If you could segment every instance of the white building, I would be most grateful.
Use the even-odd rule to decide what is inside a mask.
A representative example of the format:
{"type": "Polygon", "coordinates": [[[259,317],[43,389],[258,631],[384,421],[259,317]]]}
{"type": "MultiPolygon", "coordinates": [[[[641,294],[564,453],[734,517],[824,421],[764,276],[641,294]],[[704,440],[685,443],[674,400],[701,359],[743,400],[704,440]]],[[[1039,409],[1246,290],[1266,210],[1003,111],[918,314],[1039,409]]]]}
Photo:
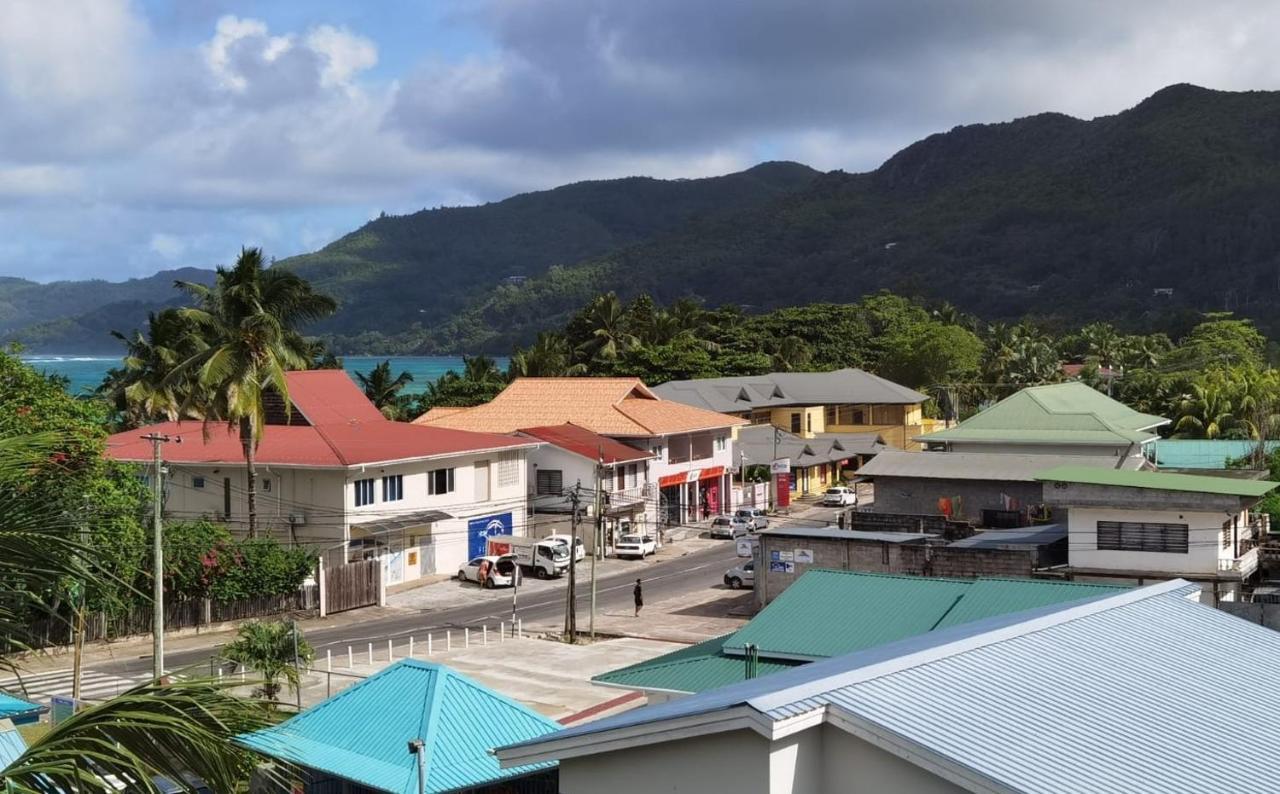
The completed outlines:
{"type": "Polygon", "coordinates": [[[490,433],[515,433],[524,429],[572,424],[649,454],[646,481],[637,486],[650,489],[645,501],[648,519],[665,524],[682,524],[734,508],[733,479],[735,469],[734,428],[748,424],[746,420],[659,398],[637,378],[518,378],[489,403],[471,408],[436,408],[415,420],[415,424],[490,433]]]}
{"type": "MultiPolygon", "coordinates": [[[[483,551],[485,535],[523,531],[527,512],[527,456],[539,443],[531,439],[418,426],[386,420],[342,370],[288,372],[290,412],[286,414],[282,400],[272,407],[257,450],[257,510],[260,532],[288,542],[307,545],[332,563],[375,555],[388,557],[389,584],[423,574],[455,571],[467,558],[483,551]]],[[[155,432],[170,437],[161,449],[167,469],[164,509],[170,519],[209,518],[242,533],[247,527],[247,473],[237,432],[219,423],[205,428],[197,421],[163,423],[113,435],[108,440],[106,454],[113,459],[150,464],[153,445],[142,437],[155,432]]]]}
{"type": "Polygon", "coordinates": [[[562,794],[611,794],[733,792],[740,794],[1024,793],[1083,792],[1207,792],[1280,790],[1280,762],[1272,753],[1240,751],[1280,741],[1280,728],[1272,716],[1280,706],[1280,687],[1254,686],[1247,697],[1224,697],[1224,670],[1270,670],[1280,663],[1280,634],[1196,602],[1197,587],[1174,581],[1112,595],[979,620],[572,727],[495,750],[503,767],[558,760],[562,794]]]}
{"type": "Polygon", "coordinates": [[[1278,483],[1222,476],[1200,476],[1161,472],[1116,470],[1077,466],[1058,466],[1035,475],[1043,483],[1045,502],[1067,511],[1069,567],[1074,578],[1120,578],[1137,583],[1179,577],[1202,583],[1213,604],[1218,600],[1235,600],[1243,583],[1258,571],[1258,543],[1268,530],[1266,514],[1251,515],[1250,509],[1278,483]]]}

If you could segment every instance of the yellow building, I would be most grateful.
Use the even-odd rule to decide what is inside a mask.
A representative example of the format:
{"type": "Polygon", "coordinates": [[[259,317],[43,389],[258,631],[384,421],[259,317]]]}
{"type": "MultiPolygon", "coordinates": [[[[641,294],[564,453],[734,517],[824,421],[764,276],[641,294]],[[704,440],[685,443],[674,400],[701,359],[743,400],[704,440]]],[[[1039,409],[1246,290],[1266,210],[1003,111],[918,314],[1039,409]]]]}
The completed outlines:
{"type": "Polygon", "coordinates": [[[943,422],[924,418],[922,410],[926,395],[861,370],[850,368],[828,372],[784,373],[667,382],[652,389],[662,398],[747,419],[754,425],[771,425],[805,439],[819,439],[828,434],[876,434],[888,446],[918,452],[922,445],[912,438],[941,429],[943,422]]]}

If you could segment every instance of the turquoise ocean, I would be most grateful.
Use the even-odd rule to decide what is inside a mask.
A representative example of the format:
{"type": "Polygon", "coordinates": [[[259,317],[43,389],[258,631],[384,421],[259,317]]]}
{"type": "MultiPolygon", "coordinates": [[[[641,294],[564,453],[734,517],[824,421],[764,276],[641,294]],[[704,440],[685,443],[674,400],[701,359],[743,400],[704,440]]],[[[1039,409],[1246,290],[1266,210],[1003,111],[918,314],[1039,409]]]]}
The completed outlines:
{"type": "MultiPolygon", "coordinates": [[[[463,365],[462,357],[444,356],[342,356],[345,370],[349,373],[368,372],[384,360],[390,360],[393,374],[407,371],[415,378],[404,391],[414,395],[424,390],[426,384],[435,380],[451,369],[461,372],[463,365]]],[[[73,395],[92,390],[100,384],[109,369],[120,365],[120,359],[102,356],[52,355],[30,354],[22,358],[38,370],[67,378],[69,390],[73,395]]],[[[498,357],[496,361],[499,368],[506,370],[508,358],[498,357]]]]}

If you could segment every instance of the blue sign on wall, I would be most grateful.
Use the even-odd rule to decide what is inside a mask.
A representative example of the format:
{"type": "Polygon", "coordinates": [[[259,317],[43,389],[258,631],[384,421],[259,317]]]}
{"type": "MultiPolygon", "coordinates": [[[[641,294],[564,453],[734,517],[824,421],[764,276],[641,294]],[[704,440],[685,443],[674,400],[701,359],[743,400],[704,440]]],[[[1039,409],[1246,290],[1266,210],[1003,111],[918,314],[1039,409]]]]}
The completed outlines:
{"type": "Polygon", "coordinates": [[[512,512],[474,518],[468,521],[469,553],[469,558],[484,555],[487,549],[487,538],[494,536],[512,534],[512,512]]]}

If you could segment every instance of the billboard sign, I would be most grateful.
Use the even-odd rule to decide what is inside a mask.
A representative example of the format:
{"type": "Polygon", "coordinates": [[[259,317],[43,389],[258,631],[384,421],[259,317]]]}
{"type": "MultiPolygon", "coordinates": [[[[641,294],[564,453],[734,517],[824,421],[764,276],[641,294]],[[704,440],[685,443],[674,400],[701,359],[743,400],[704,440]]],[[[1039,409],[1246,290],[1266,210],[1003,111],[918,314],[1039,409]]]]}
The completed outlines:
{"type": "Polygon", "coordinates": [[[513,527],[511,511],[500,514],[473,518],[468,521],[469,558],[473,558],[487,553],[488,538],[500,535],[511,535],[513,527]]]}
{"type": "Polygon", "coordinates": [[[791,470],[791,462],[789,458],[783,458],[772,461],[770,465],[770,473],[774,475],[785,474],[789,474],[791,470]]]}

